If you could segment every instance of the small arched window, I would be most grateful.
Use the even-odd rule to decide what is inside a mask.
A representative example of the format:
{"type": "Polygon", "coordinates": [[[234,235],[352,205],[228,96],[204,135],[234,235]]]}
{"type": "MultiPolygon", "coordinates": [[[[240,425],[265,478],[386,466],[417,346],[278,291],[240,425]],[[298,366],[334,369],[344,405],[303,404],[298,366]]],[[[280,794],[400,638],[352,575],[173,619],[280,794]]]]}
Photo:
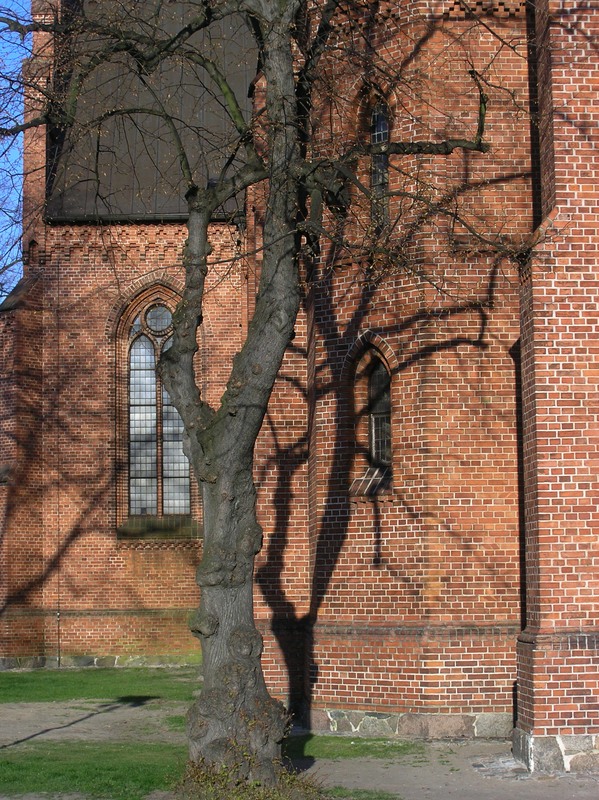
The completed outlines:
{"type": "Polygon", "coordinates": [[[390,489],[392,477],[391,381],[389,370],[375,348],[368,348],[358,362],[354,376],[353,397],[355,413],[355,476],[350,487],[350,495],[375,495],[390,489]]]}
{"type": "Polygon", "coordinates": [[[369,453],[369,459],[371,466],[381,468],[391,467],[391,415],[390,376],[381,359],[375,358],[369,377],[368,390],[369,453]]]}
{"type": "Polygon", "coordinates": [[[156,368],[161,352],[170,345],[172,315],[170,309],[162,303],[154,303],[143,309],[135,318],[129,330],[128,433],[128,513],[130,518],[153,516],[190,515],[190,484],[189,463],[183,451],[183,423],[157,373],[156,368]]]}
{"type": "MultiPolygon", "coordinates": [[[[371,153],[371,187],[372,197],[371,201],[372,219],[378,232],[388,223],[389,158],[387,151],[371,153]]],[[[389,112],[387,104],[379,99],[372,108],[370,120],[370,146],[379,146],[388,144],[390,132],[389,112]]]]}

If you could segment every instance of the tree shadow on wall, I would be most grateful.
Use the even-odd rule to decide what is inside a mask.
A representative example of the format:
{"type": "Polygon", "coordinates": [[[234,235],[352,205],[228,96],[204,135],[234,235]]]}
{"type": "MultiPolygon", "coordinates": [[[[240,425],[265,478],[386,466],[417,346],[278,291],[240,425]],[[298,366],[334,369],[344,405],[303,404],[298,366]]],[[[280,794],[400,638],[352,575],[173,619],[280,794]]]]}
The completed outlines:
{"type": "MultiPolygon", "coordinates": [[[[304,399],[307,428],[293,441],[281,435],[275,410],[268,413],[266,423],[273,452],[258,469],[257,482],[263,492],[275,473],[277,482],[271,499],[275,515],[256,575],[257,584],[271,613],[271,629],[284,658],[289,680],[289,706],[294,713],[310,725],[313,688],[319,677],[315,639],[322,610],[327,605],[336,572],[351,534],[357,500],[349,491],[357,475],[357,464],[367,462],[369,454],[355,436],[362,412],[356,408],[352,370],[346,363],[360,336],[367,330],[384,342],[394,342],[396,360],[391,369],[396,419],[401,398],[397,384],[413,370],[421,376],[421,392],[428,392],[429,402],[441,407],[449,389],[430,380],[427,371],[436,358],[488,353],[498,343],[489,327],[496,300],[496,288],[504,264],[493,253],[508,253],[512,245],[501,221],[485,218],[478,238],[473,228],[483,220],[474,213],[473,196],[485,207],[491,191],[504,201],[503,189],[530,179],[529,172],[515,171],[513,159],[505,168],[482,174],[473,154],[465,151],[457,170],[455,160],[438,184],[427,173],[428,160],[398,164],[387,160],[390,202],[386,229],[379,224],[370,248],[348,254],[357,229],[368,239],[367,220],[372,220],[372,197],[363,191],[363,204],[352,222],[341,214],[330,223],[340,250],[312,241],[316,260],[305,268],[307,291],[304,309],[308,326],[308,344],[304,350],[294,342],[290,352],[304,359],[309,377],[307,387],[285,371],[279,378],[304,399]],[[310,566],[305,598],[298,598],[286,585],[297,515],[293,506],[293,487],[307,475],[309,486],[306,555],[310,566]],[[449,263],[488,265],[488,272],[477,291],[451,293],[452,285],[426,271],[426,246],[438,247],[437,235],[443,236],[449,263]],[[401,276],[413,295],[409,311],[391,307],[384,321],[374,313],[388,289],[402,303],[401,276]],[[444,323],[453,331],[445,337],[435,330],[444,323]],[[326,439],[318,427],[326,420],[326,439]],[[455,169],[455,184],[447,175],[455,169]],[[436,295],[436,303],[421,298],[436,295]],[[351,272],[354,279],[338,278],[351,272]],[[317,449],[325,444],[326,456],[317,449]]],[[[400,507],[407,525],[420,526],[427,513],[402,485],[399,474],[404,454],[395,452],[393,489],[367,498],[372,536],[371,552],[360,554],[373,570],[404,586],[415,602],[425,606],[425,586],[385,552],[385,503],[400,507]]],[[[361,111],[368,116],[368,91],[378,98],[386,91],[402,105],[402,92],[413,90],[408,70],[440,32],[437,23],[424,24],[401,65],[375,68],[372,31],[365,22],[366,54],[360,54],[359,67],[365,71],[365,108],[361,111]]],[[[503,567],[489,558],[483,563],[474,538],[467,543],[451,523],[437,525],[455,549],[468,549],[468,555],[501,584],[503,567]]],[[[503,357],[518,336],[514,332],[509,342],[501,341],[503,357]]],[[[369,166],[356,173],[367,185],[369,166]]],[[[436,557],[423,550],[423,563],[436,557]]],[[[489,215],[497,213],[491,199],[489,215]]],[[[396,35],[390,22],[389,39],[396,35]]],[[[451,125],[442,135],[452,136],[451,125]]],[[[376,40],[381,53],[385,43],[376,40]]],[[[469,64],[472,71],[478,52],[469,64]]]]}
{"type": "MultiPolygon", "coordinates": [[[[316,336],[323,349],[314,368],[313,386],[302,390],[309,416],[308,431],[295,441],[284,445],[278,440],[275,419],[269,418],[269,428],[276,448],[262,469],[264,476],[276,470],[277,480],[274,495],[275,517],[264,560],[257,572],[257,583],[271,611],[271,630],[284,657],[289,680],[289,706],[296,719],[311,727],[312,691],[320,676],[315,644],[321,608],[326,604],[335,573],[351,533],[356,504],[364,501],[349,492],[356,475],[356,460],[365,461],[369,456],[354,435],[364,410],[356,409],[353,393],[353,371],[345,369],[348,356],[371,319],[378,299],[385,290],[385,280],[375,281],[355,278],[353,312],[344,318],[335,301],[339,294],[332,269],[307,300],[306,312],[317,328],[316,336]],[[296,601],[289,598],[285,582],[285,554],[293,534],[293,484],[300,471],[310,470],[309,480],[326,483],[320,499],[312,496],[310,527],[306,543],[311,572],[307,613],[296,613],[296,601]],[[325,439],[316,429],[324,420],[316,415],[325,415],[327,428],[326,439],[330,455],[309,452],[325,439]],[[326,457],[326,465],[315,466],[326,457]]],[[[396,321],[370,328],[382,341],[411,342],[413,346],[401,348],[404,354],[393,367],[394,401],[400,397],[399,380],[415,368],[423,382],[433,358],[446,354],[485,353],[493,343],[490,328],[500,267],[498,261],[490,267],[486,286],[473,298],[464,302],[422,309],[396,321]],[[447,337],[435,330],[443,322],[453,327],[454,335],[447,337]]],[[[423,582],[426,566],[419,577],[410,573],[400,558],[389,558],[384,543],[386,524],[382,507],[391,503],[409,524],[422,526],[423,511],[403,489],[397,473],[394,490],[369,497],[365,503],[371,512],[372,550],[359,556],[388,581],[403,585],[416,605],[426,606],[423,582]]],[[[447,529],[445,533],[470,558],[478,559],[481,565],[506,592],[509,580],[502,575],[503,565],[483,560],[459,530],[447,529]]],[[[435,404],[443,404],[444,387],[437,384],[435,404]]],[[[398,474],[402,454],[396,454],[394,468],[398,474]]],[[[345,608],[344,620],[352,618],[352,609],[345,608]]],[[[363,608],[362,619],[373,616],[363,608]]],[[[314,357],[314,353],[302,353],[307,360],[314,357]]],[[[386,623],[386,617],[380,615],[375,621],[386,623]]],[[[426,546],[421,554],[426,561],[426,546]]],[[[330,607],[326,616],[331,621],[330,607]]]]}

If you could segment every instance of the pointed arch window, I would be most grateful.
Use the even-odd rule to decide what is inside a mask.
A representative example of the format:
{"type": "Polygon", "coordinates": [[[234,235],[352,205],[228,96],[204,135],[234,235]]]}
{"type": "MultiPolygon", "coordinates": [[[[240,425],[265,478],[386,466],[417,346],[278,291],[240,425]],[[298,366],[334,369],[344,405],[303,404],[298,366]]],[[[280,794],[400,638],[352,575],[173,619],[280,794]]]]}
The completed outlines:
{"type": "MultiPolygon", "coordinates": [[[[387,152],[378,152],[371,155],[371,166],[372,218],[378,232],[388,223],[389,156],[387,152]]],[[[388,105],[382,100],[378,100],[372,108],[370,119],[370,146],[388,145],[390,134],[390,121],[388,105]]]]}
{"type": "Polygon", "coordinates": [[[190,514],[190,482],[189,463],[183,451],[183,423],[156,371],[158,360],[162,351],[170,346],[171,324],[172,318],[170,309],[165,304],[154,304],[143,310],[134,320],[129,332],[128,437],[128,517],[161,517],[190,514]]]}
{"type": "Polygon", "coordinates": [[[391,488],[392,478],[392,440],[391,377],[386,364],[375,348],[368,348],[363,354],[356,366],[353,389],[353,399],[355,414],[355,476],[350,487],[350,495],[374,496],[391,488]]]}

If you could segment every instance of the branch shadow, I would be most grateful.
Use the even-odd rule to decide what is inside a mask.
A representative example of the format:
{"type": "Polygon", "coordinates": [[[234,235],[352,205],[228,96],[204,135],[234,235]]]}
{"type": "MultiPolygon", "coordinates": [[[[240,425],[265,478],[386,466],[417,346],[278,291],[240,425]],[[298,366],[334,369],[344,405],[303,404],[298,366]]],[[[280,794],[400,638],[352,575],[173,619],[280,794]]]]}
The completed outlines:
{"type": "MultiPolygon", "coordinates": [[[[320,342],[324,342],[325,352],[315,372],[315,387],[302,391],[306,402],[310,401],[310,413],[314,413],[315,404],[324,400],[332,408],[332,432],[328,440],[332,447],[324,503],[311,537],[313,552],[308,614],[298,614],[285,589],[284,576],[285,551],[291,535],[292,497],[291,487],[294,473],[305,466],[309,456],[311,424],[308,433],[287,447],[277,445],[263,471],[276,470],[277,478],[275,496],[276,515],[272,533],[266,548],[266,560],[257,571],[257,584],[271,612],[271,629],[285,660],[289,681],[289,708],[295,720],[309,730],[312,726],[312,688],[318,680],[318,667],[314,655],[314,637],[320,611],[350,531],[353,499],[350,491],[358,445],[348,446],[348,431],[354,431],[357,422],[350,387],[346,386],[339,372],[340,354],[349,353],[368,320],[369,311],[380,287],[368,281],[363,282],[354,312],[343,323],[336,307],[332,270],[318,288],[318,297],[306,298],[305,312],[314,318],[320,342]],[[318,383],[318,376],[330,369],[331,380],[318,383]],[[318,313],[314,313],[310,305],[319,303],[318,313]]],[[[398,362],[393,373],[396,378],[411,367],[423,364],[439,353],[454,352],[464,347],[483,352],[488,348],[489,313],[494,306],[499,266],[495,262],[489,270],[488,281],[482,297],[468,302],[412,314],[385,328],[375,329],[381,338],[432,325],[441,320],[467,318],[469,330],[475,317],[478,321],[476,334],[453,337],[421,345],[398,362]]],[[[373,518],[372,567],[385,571],[397,581],[407,581],[409,576],[387,561],[383,553],[383,523],[379,496],[370,497],[373,518]]],[[[392,500],[400,505],[408,518],[416,519],[419,513],[396,491],[392,500]]],[[[276,443],[276,421],[268,419],[276,443]]]]}
{"type": "Polygon", "coordinates": [[[71,729],[78,725],[91,719],[94,719],[113,712],[123,708],[137,708],[142,707],[152,700],[159,699],[158,696],[145,695],[133,696],[118,697],[115,702],[105,703],[100,704],[96,710],[68,722],[62,725],[58,725],[41,729],[35,733],[15,740],[9,743],[0,746],[0,750],[6,750],[10,748],[42,737],[53,732],[67,730],[71,729]]]}

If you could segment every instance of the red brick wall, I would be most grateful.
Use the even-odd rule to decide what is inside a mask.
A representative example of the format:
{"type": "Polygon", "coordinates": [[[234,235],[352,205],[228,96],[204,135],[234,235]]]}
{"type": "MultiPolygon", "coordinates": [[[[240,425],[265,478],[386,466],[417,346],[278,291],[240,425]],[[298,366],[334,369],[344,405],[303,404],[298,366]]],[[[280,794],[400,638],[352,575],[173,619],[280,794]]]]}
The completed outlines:
{"type": "MultiPolygon", "coordinates": [[[[166,226],[120,226],[111,228],[58,226],[45,229],[45,260],[39,271],[43,308],[19,310],[18,368],[20,399],[18,477],[11,514],[3,528],[9,566],[7,592],[11,601],[7,614],[10,640],[6,655],[56,655],[59,648],[65,654],[157,653],[192,652],[197,646],[187,629],[186,617],[198,600],[194,574],[199,555],[198,542],[117,542],[117,502],[114,461],[119,445],[116,430],[117,329],[119,317],[142,288],[162,283],[176,291],[180,282],[184,227],[166,226]]],[[[215,225],[212,232],[215,262],[228,262],[215,268],[209,289],[198,369],[201,381],[209,384],[208,399],[216,402],[223,387],[228,361],[239,346],[241,331],[240,311],[245,303],[245,272],[229,264],[236,248],[237,230],[215,225]]]]}
{"type": "MultiPolygon", "coordinates": [[[[517,276],[506,261],[494,264],[463,232],[453,238],[444,217],[426,219],[400,245],[406,263],[377,260],[370,275],[345,251],[332,268],[325,242],[320,272],[306,300],[309,334],[304,340],[303,319],[270,412],[284,443],[287,466],[261,482],[261,505],[270,539],[260,563],[268,562],[274,616],[308,628],[303,692],[314,708],[353,707],[377,711],[429,711],[458,714],[510,710],[516,673],[515,638],[520,625],[520,574],[515,363],[511,353],[519,335],[517,276]],[[361,353],[359,341],[379,349],[392,374],[393,485],[377,497],[349,496],[349,486],[365,469],[356,445],[354,375],[361,353]],[[298,476],[308,466],[308,522],[305,526],[302,493],[276,494],[294,468],[298,476]],[[301,432],[286,428],[284,396],[295,422],[307,417],[309,452],[305,454],[301,432]],[[309,530],[309,574],[296,555],[309,530]]],[[[399,191],[409,187],[400,171],[419,169],[435,192],[472,182],[461,199],[482,233],[522,236],[530,223],[530,201],[525,178],[528,167],[527,121],[513,101],[526,104],[528,83],[524,59],[506,51],[492,65],[493,74],[509,91],[492,90],[487,121],[492,154],[391,158],[391,186],[399,191]]],[[[444,98],[446,117],[435,117],[426,104],[411,108],[396,99],[394,140],[464,134],[476,126],[476,103],[462,101],[469,89],[460,58],[474,53],[479,64],[489,61],[496,45],[471,20],[439,29],[403,76],[407,85],[418,70],[435,76],[428,89],[438,93],[450,77],[457,95],[444,98]],[[457,27],[462,34],[459,59],[440,56],[457,27]]],[[[341,98],[336,95],[318,133],[323,151],[354,139],[364,114],[359,72],[335,78],[348,87],[341,98]]],[[[397,61],[397,41],[414,42],[426,26],[426,18],[404,23],[391,14],[380,52],[389,64],[397,61]]],[[[277,644],[268,638],[265,663],[271,685],[284,697],[288,682],[275,653],[295,647],[279,635],[277,644]]],[[[367,229],[368,206],[356,194],[349,238],[367,229]]],[[[501,31],[525,51],[524,18],[501,21],[501,31]]],[[[265,433],[259,453],[258,474],[274,449],[277,434],[265,433]]],[[[414,222],[415,213],[393,200],[389,214],[402,213],[401,226],[414,222]]],[[[364,160],[362,179],[367,182],[369,166],[364,160]]]]}
{"type": "MultiPolygon", "coordinates": [[[[16,432],[14,366],[15,334],[15,312],[3,311],[0,315],[0,468],[2,475],[0,486],[0,531],[5,531],[10,507],[11,487],[11,473],[16,463],[16,432]]],[[[9,551],[5,536],[0,532],[0,599],[7,595],[9,551]]],[[[2,652],[8,652],[7,627],[0,616],[0,648],[2,652]]]]}
{"type": "Polygon", "coordinates": [[[522,291],[526,479],[528,608],[527,627],[519,643],[520,673],[519,729],[535,736],[599,733],[598,691],[599,653],[597,637],[598,535],[599,521],[597,467],[599,374],[597,370],[599,284],[597,280],[598,217],[596,210],[599,195],[596,157],[599,116],[594,99],[598,91],[596,47],[599,23],[595,6],[573,9],[562,3],[537,3],[537,41],[540,47],[540,187],[544,217],[538,232],[539,243],[522,291]]]}
{"type": "MultiPolygon", "coordinates": [[[[519,726],[536,734],[596,730],[597,665],[596,616],[597,375],[596,182],[589,156],[596,144],[594,54],[589,43],[598,34],[596,14],[554,9],[569,25],[552,27],[543,2],[538,4],[537,34],[553,51],[540,51],[538,206],[547,218],[533,267],[520,289],[508,259],[489,256],[489,243],[513,250],[528,235],[531,217],[525,19],[518,3],[489,18],[501,39],[453,7],[431,17],[429,6],[416,2],[399,15],[393,3],[381,8],[386,22],[370,41],[394,120],[394,141],[472,136],[477,124],[477,98],[466,69],[473,65],[485,78],[489,101],[485,134],[492,152],[391,158],[389,213],[401,235],[393,250],[358,259],[352,247],[368,242],[369,206],[355,190],[344,250],[334,252],[326,243],[275,390],[256,453],[256,478],[266,546],[257,560],[256,610],[266,641],[264,665],[273,692],[324,707],[462,714],[510,710],[521,599],[515,344],[521,334],[528,625],[519,642],[519,726]],[[362,345],[377,349],[391,372],[393,475],[391,487],[372,498],[348,492],[366,466],[356,449],[354,376],[362,345]],[[446,208],[458,207],[479,237],[445,213],[422,214],[421,193],[446,208]],[[395,82],[382,67],[402,63],[395,82]]],[[[194,543],[125,543],[116,540],[117,348],[114,341],[120,315],[143,288],[162,281],[175,293],[181,283],[182,226],[42,227],[32,210],[41,182],[32,174],[28,184],[30,232],[40,252],[28,269],[39,274],[40,302],[17,311],[16,370],[20,378],[19,467],[3,538],[10,611],[5,617],[6,652],[23,653],[187,652],[193,647],[184,619],[198,599],[192,571],[200,553],[194,543]]],[[[254,258],[225,263],[238,254],[237,230],[214,226],[214,264],[197,369],[207,398],[216,403],[251,313],[260,265],[260,189],[253,194],[246,243],[254,258]]],[[[371,99],[357,67],[360,43],[344,74],[335,73],[344,94],[330,97],[324,69],[317,150],[328,155],[364,139],[371,99]]],[[[369,181],[369,161],[357,159],[360,179],[369,181]]],[[[354,33],[349,22],[339,41],[346,46],[354,33]]],[[[40,139],[29,139],[34,154],[40,166],[40,139]]]]}

